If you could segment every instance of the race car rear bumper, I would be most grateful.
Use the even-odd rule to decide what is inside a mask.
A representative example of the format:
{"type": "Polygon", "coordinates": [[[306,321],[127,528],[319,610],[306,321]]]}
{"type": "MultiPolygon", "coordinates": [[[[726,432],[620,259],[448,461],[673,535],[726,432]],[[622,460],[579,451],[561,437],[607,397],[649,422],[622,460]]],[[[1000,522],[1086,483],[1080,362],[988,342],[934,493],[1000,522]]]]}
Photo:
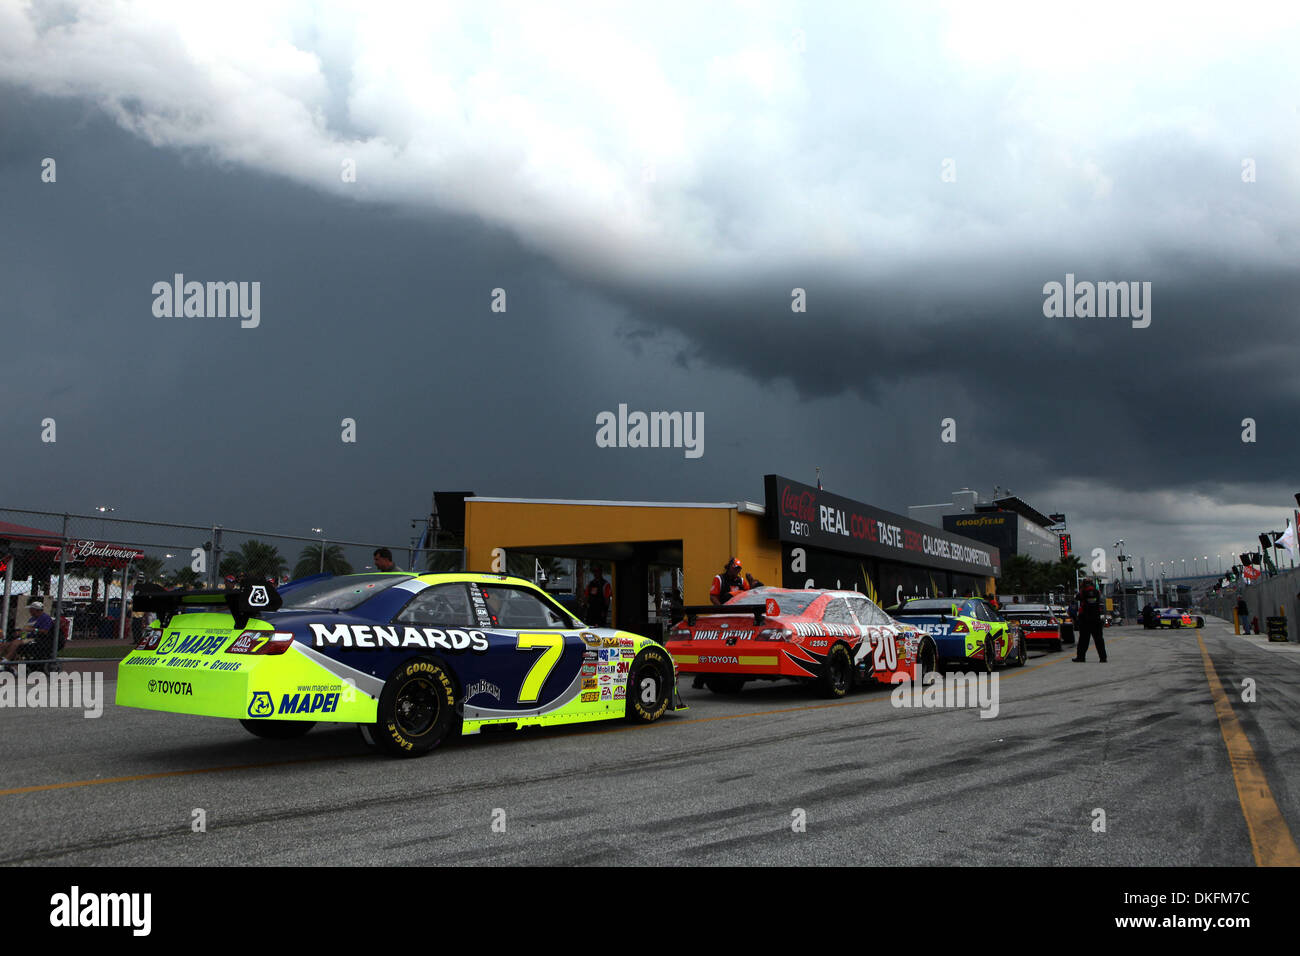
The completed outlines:
{"type": "Polygon", "coordinates": [[[746,641],[728,645],[723,642],[699,641],[674,641],[666,645],[681,674],[768,677],[806,677],[819,676],[820,664],[814,661],[804,661],[802,666],[794,662],[784,642],[770,641],[746,641]]]}
{"type": "Polygon", "coordinates": [[[1022,629],[1022,633],[1026,642],[1046,641],[1051,642],[1059,641],[1062,639],[1060,630],[1036,630],[1032,631],[1022,629]]]}
{"type": "Polygon", "coordinates": [[[377,719],[377,697],[367,692],[367,684],[348,683],[342,676],[323,665],[324,655],[296,644],[280,655],[246,655],[160,654],[152,650],[134,650],[119,664],[115,701],[120,706],[212,717],[371,723],[377,719]]]}

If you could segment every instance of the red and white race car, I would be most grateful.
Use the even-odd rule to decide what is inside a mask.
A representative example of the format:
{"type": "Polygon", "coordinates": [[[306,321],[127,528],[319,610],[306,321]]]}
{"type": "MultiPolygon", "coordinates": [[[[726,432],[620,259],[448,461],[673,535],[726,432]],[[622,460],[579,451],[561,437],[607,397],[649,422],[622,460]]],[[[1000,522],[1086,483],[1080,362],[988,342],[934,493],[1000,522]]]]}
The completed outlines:
{"type": "Polygon", "coordinates": [[[843,697],[855,683],[873,680],[888,684],[904,675],[913,680],[935,667],[935,643],[922,629],[895,621],[862,594],[853,591],[798,590],[762,587],[739,593],[722,606],[687,606],[684,619],[670,633],[666,645],[681,674],[696,675],[714,693],[738,692],[747,680],[793,679],[815,684],[827,698],[843,697]]]}

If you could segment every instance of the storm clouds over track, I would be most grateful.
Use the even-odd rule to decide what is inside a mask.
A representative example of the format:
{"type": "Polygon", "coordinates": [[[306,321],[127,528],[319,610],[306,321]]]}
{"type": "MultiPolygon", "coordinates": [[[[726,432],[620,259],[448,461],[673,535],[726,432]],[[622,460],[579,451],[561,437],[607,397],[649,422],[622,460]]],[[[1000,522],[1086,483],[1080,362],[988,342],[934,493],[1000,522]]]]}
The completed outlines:
{"type": "Polygon", "coordinates": [[[9,356],[1,437],[17,463],[0,482],[7,504],[77,510],[106,499],[130,515],[297,529],[333,519],[332,535],[401,536],[433,486],[501,495],[689,499],[760,498],[762,473],[825,474],[828,489],[896,509],[945,499],[955,487],[1008,487],[1043,508],[1070,512],[1077,548],[1125,537],[1134,553],[1163,558],[1246,545],[1242,529],[1280,527],[1296,476],[1298,234],[1296,11],[1282,6],[1245,18],[1195,4],[1174,22],[1125,4],[1093,4],[1086,20],[1020,3],[970,13],[954,3],[865,11],[755,2],[700,10],[668,4],[633,13],[571,7],[524,10],[479,4],[379,18],[344,5],[313,22],[295,5],[224,6],[209,18],[182,8],[65,3],[31,10],[0,4],[0,250],[9,356]],[[618,407],[705,412],[705,453],[595,447],[595,416],[618,407]],[[196,281],[260,281],[262,323],[154,317],[150,288],[179,272],[196,281]],[[1151,282],[1151,327],[1136,330],[1125,318],[1044,318],[1043,284],[1077,280],[1151,282]],[[338,441],[343,417],[358,421],[356,445],[338,441]],[[44,417],[58,420],[58,443],[39,442],[44,417]],[[957,419],[957,444],[938,441],[944,417],[957,419]],[[1258,443],[1240,442],[1244,417],[1257,420],[1258,443]],[[41,182],[43,158],[57,160],[57,182],[41,182]],[[494,288],[507,290],[507,312],[489,310],[494,288]],[[791,312],[792,289],[806,289],[807,312],[791,312]]]}

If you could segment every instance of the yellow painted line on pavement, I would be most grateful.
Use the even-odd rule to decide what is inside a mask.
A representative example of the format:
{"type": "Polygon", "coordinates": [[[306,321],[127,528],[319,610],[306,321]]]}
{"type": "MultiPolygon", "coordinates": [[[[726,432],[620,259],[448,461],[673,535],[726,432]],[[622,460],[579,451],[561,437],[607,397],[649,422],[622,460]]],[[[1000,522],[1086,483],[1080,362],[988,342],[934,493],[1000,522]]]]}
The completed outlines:
{"type": "Polygon", "coordinates": [[[357,754],[345,754],[287,760],[264,763],[232,765],[157,772],[142,774],[28,786],[0,790],[0,796],[5,796],[91,786],[195,775],[199,774],[258,769],[326,761],[361,756],[357,754]]]}
{"type": "Polygon", "coordinates": [[[1300,866],[1300,851],[1275,801],[1263,770],[1235,713],[1214,667],[1206,645],[1198,632],[1197,638],[1221,731],[1227,750],[1240,805],[1246,822],[1257,866],[1300,866]]]}

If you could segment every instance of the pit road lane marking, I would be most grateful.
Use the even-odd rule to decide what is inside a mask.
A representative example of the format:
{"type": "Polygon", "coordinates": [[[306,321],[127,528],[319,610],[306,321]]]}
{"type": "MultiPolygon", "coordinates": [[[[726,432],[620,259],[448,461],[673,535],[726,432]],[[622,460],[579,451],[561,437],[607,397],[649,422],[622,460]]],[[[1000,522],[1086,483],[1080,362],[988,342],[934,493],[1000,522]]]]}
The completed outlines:
{"type": "Polygon", "coordinates": [[[1214,667],[1206,645],[1198,632],[1197,636],[1205,671],[1228,756],[1240,804],[1250,837],[1256,866],[1300,866],[1300,851],[1274,799],[1262,768],[1236,715],[1214,667]]]}
{"type": "Polygon", "coordinates": [[[349,754],[295,759],[263,763],[235,765],[155,772],[151,773],[29,786],[0,790],[0,796],[5,796],[106,784],[120,783],[228,771],[250,770],[368,756],[364,753],[349,754]]]}
{"type": "MultiPolygon", "coordinates": [[[[0,790],[0,797],[105,784],[123,783],[209,773],[231,772],[319,762],[331,760],[360,758],[374,755],[368,752],[324,756],[263,763],[235,765],[156,772],[152,773],[47,784],[0,790]]],[[[867,698],[738,714],[719,715],[710,717],[674,719],[673,726],[750,717],[755,717],[889,701],[890,697],[888,693],[867,698]]],[[[633,726],[596,729],[573,734],[573,736],[617,733],[641,729],[633,726]]],[[[1004,680],[1019,674],[1061,662],[1069,658],[1060,658],[1035,665],[1018,668],[1014,673],[1001,675],[1004,680]]]]}

